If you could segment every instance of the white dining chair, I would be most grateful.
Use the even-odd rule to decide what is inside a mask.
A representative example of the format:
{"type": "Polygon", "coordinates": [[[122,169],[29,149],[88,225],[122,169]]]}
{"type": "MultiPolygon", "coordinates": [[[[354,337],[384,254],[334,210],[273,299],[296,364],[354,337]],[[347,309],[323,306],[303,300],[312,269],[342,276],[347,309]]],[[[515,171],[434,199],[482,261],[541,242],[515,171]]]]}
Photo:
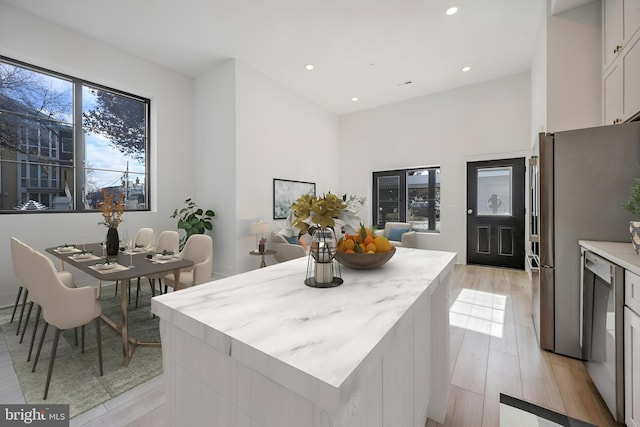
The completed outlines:
{"type": "Polygon", "coordinates": [[[27,291],[24,287],[21,275],[22,270],[20,266],[19,250],[21,243],[17,238],[11,236],[10,241],[10,250],[13,268],[17,281],[19,287],[10,322],[14,321],[15,314],[17,309],[20,304],[20,297],[23,296],[23,300],[21,304],[21,309],[16,332],[17,336],[19,333],[28,295],[27,291]]]}
{"type": "Polygon", "coordinates": [[[135,247],[141,247],[145,249],[151,249],[154,243],[154,230],[151,228],[140,228],[137,232],[134,238],[134,243],[135,247]]]}
{"type": "Polygon", "coordinates": [[[96,290],[92,287],[70,288],[64,285],[57,274],[53,262],[46,256],[34,250],[30,259],[30,272],[27,276],[28,285],[40,304],[45,322],[34,361],[32,372],[35,372],[48,326],[51,325],[55,327],[55,332],[50,357],[43,399],[47,399],[59,338],[61,331],[73,328],[82,327],[82,337],[83,343],[82,349],[84,353],[84,325],[92,321],[95,323],[100,377],[103,375],[102,352],[100,324],[100,316],[102,312],[101,303],[96,297],[96,290]]]}
{"type": "MultiPolygon", "coordinates": [[[[27,361],[30,361],[41,312],[41,306],[36,295],[30,292],[30,282],[26,279],[31,272],[31,256],[34,251],[30,246],[16,239],[12,238],[11,244],[12,246],[12,257],[15,255],[16,262],[13,267],[17,269],[16,276],[19,276],[24,288],[24,293],[23,308],[21,312],[16,335],[18,335],[21,321],[22,322],[24,307],[26,304],[26,298],[29,297],[29,306],[19,342],[22,343],[30,320],[31,314],[34,304],[37,305],[36,317],[32,333],[29,351],[27,361]]],[[[56,274],[64,285],[68,287],[75,287],[73,276],[70,272],[64,271],[56,272],[56,274]]],[[[77,344],[77,333],[76,335],[76,346],[77,344]]]]}
{"type": "MultiPolygon", "coordinates": [[[[213,243],[210,236],[203,234],[196,234],[190,236],[183,249],[179,254],[180,258],[192,261],[194,265],[186,269],[180,270],[179,285],[179,289],[198,285],[207,282],[211,280],[213,247],[213,243]]],[[[162,277],[165,282],[165,286],[172,287],[175,291],[174,274],[167,274],[162,277]]]]}

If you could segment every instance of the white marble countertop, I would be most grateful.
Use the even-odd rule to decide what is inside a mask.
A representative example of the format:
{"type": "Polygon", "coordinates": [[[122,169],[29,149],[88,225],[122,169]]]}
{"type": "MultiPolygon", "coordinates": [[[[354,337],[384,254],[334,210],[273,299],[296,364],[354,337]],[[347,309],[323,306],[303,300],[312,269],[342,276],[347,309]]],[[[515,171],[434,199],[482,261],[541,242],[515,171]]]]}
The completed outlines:
{"type": "Polygon", "coordinates": [[[368,360],[374,358],[390,341],[395,329],[405,327],[412,319],[411,311],[420,306],[421,297],[427,298],[440,283],[439,279],[453,270],[456,253],[399,248],[393,258],[380,268],[372,270],[354,270],[343,266],[341,270],[344,284],[335,288],[321,289],[304,286],[307,263],[306,257],[241,274],[154,298],[152,302],[152,312],[211,346],[285,386],[300,392],[326,394],[327,388],[348,393],[349,381],[367,373],[368,360]]]}
{"type": "Polygon", "coordinates": [[[636,254],[631,243],[627,242],[592,241],[587,240],[579,240],[579,245],[597,254],[622,267],[633,272],[638,275],[640,275],[640,255],[636,254]]]}

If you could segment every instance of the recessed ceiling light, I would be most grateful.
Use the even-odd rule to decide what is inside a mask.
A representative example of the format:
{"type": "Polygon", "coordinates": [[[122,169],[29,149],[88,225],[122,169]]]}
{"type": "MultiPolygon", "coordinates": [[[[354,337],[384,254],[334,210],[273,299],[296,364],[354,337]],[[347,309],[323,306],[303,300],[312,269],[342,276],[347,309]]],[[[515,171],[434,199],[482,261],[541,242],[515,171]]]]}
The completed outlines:
{"type": "Polygon", "coordinates": [[[471,70],[471,67],[470,66],[466,66],[462,68],[463,73],[464,72],[467,72],[471,70]]]}
{"type": "Polygon", "coordinates": [[[314,69],[314,65],[310,64],[306,64],[308,65],[305,65],[305,69],[309,71],[313,70],[314,69]]]}
{"type": "Polygon", "coordinates": [[[446,9],[446,15],[447,15],[451,16],[455,14],[459,11],[459,7],[457,6],[451,6],[446,9]]]}
{"type": "Polygon", "coordinates": [[[358,97],[353,97],[350,99],[354,102],[357,102],[358,101],[358,97]]]}

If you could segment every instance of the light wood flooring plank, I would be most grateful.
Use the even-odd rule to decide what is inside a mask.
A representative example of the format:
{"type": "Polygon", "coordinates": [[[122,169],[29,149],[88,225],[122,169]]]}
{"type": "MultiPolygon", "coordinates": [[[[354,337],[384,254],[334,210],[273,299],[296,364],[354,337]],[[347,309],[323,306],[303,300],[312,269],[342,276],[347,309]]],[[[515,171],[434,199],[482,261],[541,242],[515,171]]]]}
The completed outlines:
{"type": "Polygon", "coordinates": [[[520,364],[522,369],[521,375],[523,394],[523,398],[528,401],[565,414],[565,410],[546,352],[541,350],[538,345],[534,329],[532,327],[516,326],[516,330],[518,342],[520,364]]]}
{"type": "Polygon", "coordinates": [[[513,355],[494,350],[490,350],[487,371],[487,377],[484,395],[484,401],[482,423],[482,427],[493,427],[499,425],[499,398],[501,392],[517,398],[522,398],[522,390],[520,378],[521,373],[519,361],[517,355],[513,355]]]}
{"type": "Polygon", "coordinates": [[[490,349],[498,351],[516,356],[518,355],[518,350],[515,326],[512,299],[510,295],[504,295],[500,294],[496,296],[494,304],[494,313],[492,329],[492,333],[490,339],[490,349]],[[504,306],[500,307],[503,301],[504,306]]]}
{"type": "Polygon", "coordinates": [[[469,391],[463,388],[452,385],[450,389],[446,415],[444,424],[439,424],[432,420],[427,421],[426,427],[482,427],[483,395],[469,391]]]}
{"type": "Polygon", "coordinates": [[[487,369],[487,365],[489,348],[489,335],[473,331],[467,330],[464,335],[459,353],[456,362],[451,379],[451,384],[482,395],[484,393],[487,369]]]}
{"type": "Polygon", "coordinates": [[[597,425],[601,427],[613,427],[617,425],[590,378],[584,364],[580,361],[560,356],[552,353],[548,353],[548,357],[568,416],[597,425]]]}

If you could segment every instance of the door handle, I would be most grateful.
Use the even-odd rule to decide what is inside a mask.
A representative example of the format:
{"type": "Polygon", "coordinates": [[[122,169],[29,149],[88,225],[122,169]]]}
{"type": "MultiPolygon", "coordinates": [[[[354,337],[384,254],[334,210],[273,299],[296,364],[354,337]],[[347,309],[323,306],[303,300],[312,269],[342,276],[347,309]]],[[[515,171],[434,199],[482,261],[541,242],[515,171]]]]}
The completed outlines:
{"type": "Polygon", "coordinates": [[[473,210],[472,209],[468,209],[467,213],[470,215],[473,214],[473,210]]]}

